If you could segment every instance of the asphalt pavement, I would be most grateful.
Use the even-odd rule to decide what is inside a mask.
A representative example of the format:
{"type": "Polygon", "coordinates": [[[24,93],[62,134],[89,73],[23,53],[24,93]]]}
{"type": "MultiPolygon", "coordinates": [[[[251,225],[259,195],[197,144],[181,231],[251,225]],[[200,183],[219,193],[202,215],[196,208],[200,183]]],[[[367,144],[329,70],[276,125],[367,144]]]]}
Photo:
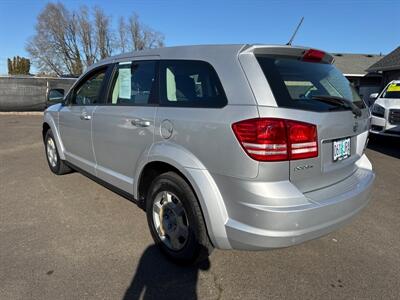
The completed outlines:
{"type": "Polygon", "coordinates": [[[145,213],[133,203],[77,172],[62,176],[53,175],[48,168],[45,158],[41,135],[41,116],[28,116],[0,115],[0,299],[136,299],[141,296],[147,299],[361,299],[400,299],[400,139],[372,139],[366,153],[372,162],[377,175],[371,202],[351,224],[322,238],[289,248],[261,252],[227,251],[215,250],[208,261],[198,266],[189,268],[179,267],[165,260],[154,246],[147,226],[145,213]]]}

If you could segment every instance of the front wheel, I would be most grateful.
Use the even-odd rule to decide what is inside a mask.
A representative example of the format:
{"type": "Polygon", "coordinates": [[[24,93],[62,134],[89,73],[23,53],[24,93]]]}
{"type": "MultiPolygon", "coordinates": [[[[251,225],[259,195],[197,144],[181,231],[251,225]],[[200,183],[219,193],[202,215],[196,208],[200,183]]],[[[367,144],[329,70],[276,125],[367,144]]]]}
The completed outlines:
{"type": "Polygon", "coordinates": [[[54,174],[60,175],[65,174],[71,172],[71,170],[60,158],[55,140],[52,132],[50,128],[46,133],[44,141],[45,145],[45,149],[47,161],[50,169],[54,174]]]}
{"type": "Polygon", "coordinates": [[[151,233],[155,242],[166,256],[178,263],[189,264],[199,262],[207,258],[212,251],[213,248],[209,239],[204,221],[199,204],[195,195],[188,183],[180,176],[173,172],[168,172],[158,176],[153,182],[149,190],[146,202],[146,211],[148,223],[151,233]]]}

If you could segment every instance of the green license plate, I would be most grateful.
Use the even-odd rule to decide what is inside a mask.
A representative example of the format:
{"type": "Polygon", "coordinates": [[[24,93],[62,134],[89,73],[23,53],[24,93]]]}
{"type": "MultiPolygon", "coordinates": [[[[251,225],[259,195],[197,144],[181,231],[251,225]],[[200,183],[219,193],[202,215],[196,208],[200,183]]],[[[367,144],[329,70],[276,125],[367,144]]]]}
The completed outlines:
{"type": "Polygon", "coordinates": [[[340,161],[349,157],[350,157],[351,151],[351,143],[350,138],[344,138],[346,139],[342,139],[334,141],[333,142],[333,161],[340,161]]]}

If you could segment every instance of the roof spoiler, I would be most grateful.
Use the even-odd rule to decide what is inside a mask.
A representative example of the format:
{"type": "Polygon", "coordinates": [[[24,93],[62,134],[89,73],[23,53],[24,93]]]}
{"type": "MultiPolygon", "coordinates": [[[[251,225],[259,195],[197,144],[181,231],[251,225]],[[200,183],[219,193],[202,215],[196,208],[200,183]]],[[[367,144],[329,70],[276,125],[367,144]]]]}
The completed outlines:
{"type": "MultiPolygon", "coordinates": [[[[324,55],[320,56],[319,61],[330,64],[334,63],[334,57],[330,54],[321,50],[316,49],[307,47],[292,46],[282,45],[248,45],[241,50],[240,55],[243,54],[266,55],[289,56],[303,58],[310,52],[319,53],[324,53],[324,55]]],[[[307,61],[312,61],[310,60],[304,59],[307,61]]]]}

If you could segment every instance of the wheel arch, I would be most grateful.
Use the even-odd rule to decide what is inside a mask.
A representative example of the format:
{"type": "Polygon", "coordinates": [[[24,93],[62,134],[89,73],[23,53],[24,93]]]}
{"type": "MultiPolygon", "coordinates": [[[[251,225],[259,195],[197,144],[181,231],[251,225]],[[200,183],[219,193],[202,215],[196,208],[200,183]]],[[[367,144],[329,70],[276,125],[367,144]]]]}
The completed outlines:
{"type": "Polygon", "coordinates": [[[46,133],[50,128],[52,132],[56,143],[56,144],[59,155],[62,160],[65,160],[64,149],[63,143],[62,143],[58,128],[54,119],[51,115],[50,113],[45,113],[42,126],[42,132],[43,142],[45,137],[46,133]]]}
{"type": "Polygon", "coordinates": [[[141,164],[136,173],[134,188],[134,198],[145,202],[144,196],[151,183],[151,180],[165,171],[174,171],[180,175],[190,185],[197,197],[206,225],[208,234],[214,246],[223,249],[231,249],[226,233],[225,224],[228,219],[226,208],[218,188],[210,173],[204,167],[198,159],[192,154],[178,145],[166,144],[162,145],[153,146],[150,150],[146,161],[141,164]]]}
{"type": "Polygon", "coordinates": [[[49,124],[47,122],[43,122],[42,127],[42,138],[44,142],[45,138],[45,137],[48,130],[51,129],[49,124]]]}

